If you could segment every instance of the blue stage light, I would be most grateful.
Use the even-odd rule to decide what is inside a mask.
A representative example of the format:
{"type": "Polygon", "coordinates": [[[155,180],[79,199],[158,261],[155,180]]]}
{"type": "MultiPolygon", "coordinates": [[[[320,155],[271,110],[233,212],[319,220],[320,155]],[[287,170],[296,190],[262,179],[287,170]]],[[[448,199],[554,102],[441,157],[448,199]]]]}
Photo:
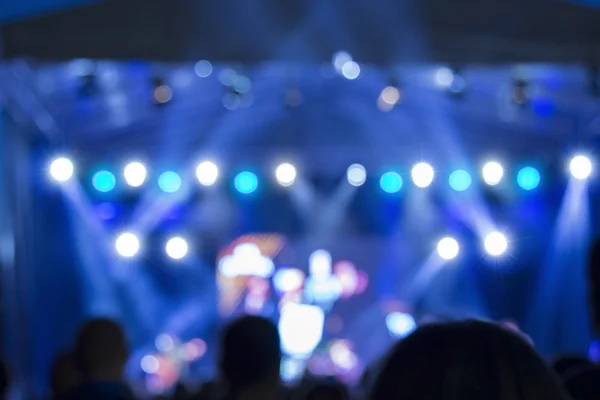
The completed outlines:
{"type": "Polygon", "coordinates": [[[99,171],[93,175],[92,181],[94,188],[100,192],[108,192],[114,189],[116,185],[116,179],[114,174],[108,171],[99,171]]]}
{"type": "Polygon", "coordinates": [[[466,190],[472,185],[472,180],[471,176],[467,171],[463,170],[457,170],[452,173],[449,178],[449,184],[453,190],[461,192],[466,190]]]}
{"type": "Polygon", "coordinates": [[[182,182],[180,176],[176,173],[171,171],[167,171],[160,175],[158,182],[159,186],[164,192],[169,193],[173,193],[179,190],[182,182]]]}
{"type": "Polygon", "coordinates": [[[235,177],[234,184],[237,191],[243,194],[251,194],[257,189],[258,185],[258,181],[257,177],[253,172],[245,171],[240,173],[235,177]]]}
{"type": "Polygon", "coordinates": [[[518,172],[517,181],[520,187],[526,190],[532,190],[538,187],[540,180],[540,175],[537,169],[530,167],[525,167],[518,172]]]}
{"type": "Polygon", "coordinates": [[[394,172],[388,172],[383,174],[380,180],[380,184],[381,188],[384,192],[391,193],[395,193],[401,190],[403,183],[402,177],[398,174],[394,172]]]}

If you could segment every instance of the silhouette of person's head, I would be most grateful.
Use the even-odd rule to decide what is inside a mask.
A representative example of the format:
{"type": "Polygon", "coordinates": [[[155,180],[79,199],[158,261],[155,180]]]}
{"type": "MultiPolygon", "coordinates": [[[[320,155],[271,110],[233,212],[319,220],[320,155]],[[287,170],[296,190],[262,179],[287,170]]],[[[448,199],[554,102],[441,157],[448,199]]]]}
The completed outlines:
{"type": "Polygon", "coordinates": [[[82,374],[84,380],[90,381],[117,381],[123,379],[124,368],[128,358],[128,349],[124,332],[118,324],[110,319],[103,318],[99,318],[90,321],[84,325],[77,336],[74,355],[77,367],[82,374]]]}
{"type": "Polygon", "coordinates": [[[600,237],[591,245],[588,262],[588,285],[589,303],[591,314],[591,321],[596,335],[600,335],[600,237]]]}
{"type": "Polygon", "coordinates": [[[233,392],[238,392],[251,388],[261,388],[275,390],[279,383],[279,377],[281,353],[280,348],[280,338],[277,328],[270,320],[255,316],[244,316],[231,323],[222,334],[220,368],[224,378],[229,384],[233,392]]]}
{"type": "Polygon", "coordinates": [[[55,360],[52,366],[50,380],[51,390],[54,398],[57,398],[66,394],[78,386],[81,381],[81,373],[77,368],[74,355],[69,352],[60,355],[55,360]]]}
{"type": "Polygon", "coordinates": [[[345,386],[338,382],[318,382],[311,387],[307,392],[304,400],[349,400],[350,398],[349,392],[345,386]]]}
{"type": "Polygon", "coordinates": [[[517,400],[561,400],[566,399],[562,386],[552,371],[537,354],[534,349],[517,334],[497,325],[478,321],[466,321],[441,324],[433,324],[422,327],[394,346],[374,385],[371,395],[372,400],[394,399],[429,400],[443,399],[448,400],[517,400]]]}

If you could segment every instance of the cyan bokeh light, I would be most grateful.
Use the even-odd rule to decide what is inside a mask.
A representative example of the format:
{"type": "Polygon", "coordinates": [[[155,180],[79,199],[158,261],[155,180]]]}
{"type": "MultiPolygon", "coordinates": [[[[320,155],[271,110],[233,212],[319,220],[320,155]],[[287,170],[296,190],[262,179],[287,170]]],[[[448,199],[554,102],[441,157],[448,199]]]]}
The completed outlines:
{"type": "Polygon", "coordinates": [[[114,174],[108,171],[103,170],[97,172],[93,175],[92,182],[95,189],[100,192],[108,192],[114,189],[116,185],[116,179],[114,174]]]}
{"type": "Polygon", "coordinates": [[[182,182],[180,176],[176,173],[171,171],[167,171],[160,175],[158,182],[159,186],[161,190],[167,193],[173,193],[179,190],[181,186],[182,182]]]}
{"type": "Polygon", "coordinates": [[[538,187],[540,183],[540,174],[538,170],[534,168],[530,167],[525,167],[518,172],[517,181],[520,187],[526,190],[532,190],[538,187]]]}
{"type": "Polygon", "coordinates": [[[253,172],[245,171],[240,173],[235,177],[234,184],[237,191],[243,194],[251,194],[257,189],[258,185],[258,181],[257,177],[253,172]]]}
{"type": "Polygon", "coordinates": [[[472,177],[467,171],[463,170],[457,170],[452,173],[449,178],[449,184],[453,190],[461,192],[467,190],[471,186],[472,182],[472,177]]]}
{"type": "Polygon", "coordinates": [[[398,174],[394,172],[388,172],[383,174],[380,180],[380,186],[383,191],[387,193],[395,193],[401,190],[403,183],[402,177],[398,174]]]}

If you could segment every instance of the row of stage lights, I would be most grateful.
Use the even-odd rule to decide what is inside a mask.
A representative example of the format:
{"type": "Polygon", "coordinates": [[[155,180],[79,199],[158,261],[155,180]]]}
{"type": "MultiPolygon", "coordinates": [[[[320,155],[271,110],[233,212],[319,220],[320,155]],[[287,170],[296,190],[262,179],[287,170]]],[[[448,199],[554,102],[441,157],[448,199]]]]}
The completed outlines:
{"type": "MultiPolygon", "coordinates": [[[[141,240],[137,235],[131,232],[127,232],[119,235],[115,241],[115,249],[118,254],[125,258],[132,258],[138,255],[142,249],[141,240]]],[[[483,241],[483,247],[488,254],[493,257],[498,257],[504,254],[508,249],[509,244],[505,234],[495,231],[488,234],[483,241]]],[[[182,237],[177,236],[169,239],[165,245],[165,252],[167,256],[174,260],[182,260],[188,255],[189,249],[188,242],[182,237]]],[[[445,237],[440,240],[437,245],[437,252],[440,257],[445,260],[453,260],[460,254],[460,246],[457,240],[451,237],[445,237]]]]}
{"type": "MultiPolygon", "coordinates": [[[[132,187],[140,187],[147,181],[148,175],[147,168],[140,162],[131,162],[124,168],[123,175],[125,182],[132,187]]],[[[70,159],[62,157],[54,160],[50,165],[50,174],[53,179],[59,182],[67,182],[73,177],[75,168],[73,163],[70,159]]],[[[415,186],[424,189],[433,183],[435,175],[433,167],[429,163],[422,162],[413,166],[411,173],[411,178],[415,186]]],[[[196,169],[196,176],[200,184],[207,187],[215,185],[219,178],[219,168],[214,162],[206,161],[199,164],[196,169]]],[[[569,167],[572,176],[579,180],[586,180],[592,173],[593,167],[592,162],[589,158],[583,155],[577,155],[571,159],[569,167]]],[[[257,175],[249,171],[244,171],[237,174],[234,179],[234,185],[237,191],[243,194],[251,194],[258,188],[259,182],[257,175]]],[[[541,178],[539,171],[532,167],[524,167],[517,173],[517,181],[519,186],[526,190],[533,190],[539,186],[541,178]]],[[[504,178],[504,168],[500,163],[492,161],[485,164],[482,169],[481,174],[485,183],[491,186],[498,185],[504,178]]],[[[116,187],[116,176],[110,171],[103,170],[95,173],[92,178],[93,185],[99,192],[109,192],[116,187]]],[[[158,179],[158,185],[165,193],[173,193],[178,191],[183,183],[180,175],[172,171],[168,171],[161,174],[158,179]]],[[[296,168],[292,164],[282,163],[275,170],[274,175],[278,183],[285,187],[291,186],[295,183],[297,176],[296,168]]],[[[380,178],[380,186],[383,191],[389,193],[395,193],[401,190],[404,184],[402,176],[396,172],[391,171],[383,174],[380,178]]],[[[452,189],[461,192],[466,190],[472,185],[472,178],[468,171],[460,169],[453,172],[449,177],[449,184],[452,189]]],[[[361,186],[366,182],[367,174],[365,167],[359,164],[353,164],[348,168],[346,176],[349,184],[356,187],[361,186]]]]}

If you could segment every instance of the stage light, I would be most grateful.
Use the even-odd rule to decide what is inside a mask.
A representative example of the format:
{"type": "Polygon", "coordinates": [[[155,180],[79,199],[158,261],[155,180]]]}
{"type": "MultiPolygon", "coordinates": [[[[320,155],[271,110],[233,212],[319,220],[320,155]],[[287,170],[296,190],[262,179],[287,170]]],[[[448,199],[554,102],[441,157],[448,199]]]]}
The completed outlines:
{"type": "Polygon", "coordinates": [[[345,64],[352,61],[352,59],[351,55],[344,51],[339,51],[334,54],[332,61],[332,63],[336,71],[341,72],[345,64]]]}
{"type": "Polygon", "coordinates": [[[397,87],[393,86],[386,86],[382,91],[380,95],[381,101],[389,106],[393,106],[401,101],[401,92],[397,87]]]}
{"type": "Polygon", "coordinates": [[[275,176],[277,180],[280,185],[285,187],[290,186],[295,182],[297,174],[296,170],[294,166],[288,163],[283,163],[278,166],[275,171],[275,176]]]}
{"type": "Polygon", "coordinates": [[[580,180],[584,180],[588,178],[591,174],[593,169],[591,161],[588,157],[582,155],[578,155],[573,158],[570,163],[570,171],[572,176],[576,179],[580,180]]]}
{"type": "Polygon", "coordinates": [[[181,186],[182,182],[180,177],[176,172],[168,171],[163,173],[159,176],[158,183],[161,190],[167,193],[173,193],[179,190],[181,186]]]}
{"type": "Polygon", "coordinates": [[[438,242],[437,249],[438,254],[442,259],[447,260],[451,260],[457,257],[459,253],[460,249],[458,242],[453,238],[449,237],[445,237],[438,242]]]}
{"type": "Polygon", "coordinates": [[[415,165],[412,169],[411,173],[412,179],[415,185],[420,188],[425,188],[429,186],[433,182],[434,176],[434,172],[433,168],[429,164],[421,162],[415,165]]]}
{"type": "Polygon", "coordinates": [[[204,78],[210,76],[213,70],[212,64],[209,61],[203,60],[196,63],[194,69],[195,72],[199,77],[204,78]]]}
{"type": "Polygon", "coordinates": [[[234,185],[237,191],[243,194],[251,194],[257,189],[258,185],[258,181],[257,177],[253,172],[245,171],[240,173],[236,176],[234,181],[234,185]]]}
{"type": "Polygon", "coordinates": [[[347,179],[350,185],[358,187],[358,186],[362,186],[365,182],[367,176],[365,167],[359,164],[353,164],[348,168],[347,173],[347,179]]]}
{"type": "Polygon", "coordinates": [[[499,256],[505,253],[508,248],[508,243],[507,239],[503,233],[497,232],[493,232],[489,234],[485,237],[484,245],[485,249],[488,254],[495,257],[499,256]]]}
{"type": "Polygon", "coordinates": [[[403,181],[400,175],[394,172],[388,172],[383,174],[380,180],[380,186],[383,191],[389,193],[395,193],[401,190],[403,185],[403,181]]]}
{"type": "Polygon", "coordinates": [[[100,192],[108,192],[114,189],[116,185],[116,179],[113,173],[103,170],[104,171],[99,171],[94,174],[92,179],[93,187],[100,192]]]}
{"type": "Polygon", "coordinates": [[[168,240],[167,244],[165,249],[168,256],[173,259],[178,260],[182,259],[187,255],[189,248],[188,244],[186,240],[180,237],[175,237],[168,240]]]}
{"type": "Polygon", "coordinates": [[[463,170],[457,170],[452,173],[449,178],[449,183],[451,188],[456,191],[461,192],[466,190],[472,185],[472,180],[471,176],[467,171],[463,170]]]}
{"type": "Polygon", "coordinates": [[[147,355],[142,358],[141,363],[141,367],[144,372],[148,374],[153,374],[159,371],[160,365],[159,360],[155,357],[151,355],[147,355]]]}
{"type": "Polygon", "coordinates": [[[201,162],[196,169],[196,176],[200,184],[204,186],[211,186],[215,184],[217,180],[219,175],[219,171],[217,165],[209,161],[201,162]]]}
{"type": "Polygon", "coordinates": [[[482,171],[483,179],[488,185],[493,186],[498,185],[502,179],[504,174],[504,169],[499,163],[495,162],[489,162],[484,165],[482,171]]]}
{"type": "Polygon", "coordinates": [[[446,67],[441,67],[443,68],[438,69],[435,76],[436,82],[439,86],[443,87],[448,88],[450,87],[454,79],[455,74],[454,73],[450,68],[446,67]]]}
{"type": "Polygon", "coordinates": [[[69,180],[73,176],[74,172],[74,166],[72,162],[67,158],[61,157],[61,158],[54,159],[50,165],[50,174],[53,179],[59,182],[65,182],[69,180]]]}
{"type": "Polygon", "coordinates": [[[407,336],[414,331],[418,327],[414,319],[410,314],[399,312],[392,312],[386,316],[386,324],[390,333],[393,337],[401,339],[407,336]]]}
{"type": "Polygon", "coordinates": [[[537,169],[530,167],[525,167],[519,171],[517,177],[517,181],[520,187],[526,190],[532,190],[538,187],[540,182],[540,175],[537,169]]]}
{"type": "Polygon", "coordinates": [[[361,72],[359,64],[353,61],[348,61],[343,65],[342,70],[342,74],[346,79],[351,80],[357,79],[361,72]]]}
{"type": "Polygon", "coordinates": [[[124,233],[119,236],[116,241],[115,247],[118,253],[122,256],[128,258],[135,257],[133,256],[137,255],[140,249],[140,242],[138,238],[135,234],[127,232],[129,233],[124,233]]]}
{"type": "Polygon", "coordinates": [[[136,187],[143,185],[146,180],[147,175],[147,171],[145,166],[138,162],[132,162],[127,165],[124,170],[124,177],[126,182],[129,186],[136,187]]]}

